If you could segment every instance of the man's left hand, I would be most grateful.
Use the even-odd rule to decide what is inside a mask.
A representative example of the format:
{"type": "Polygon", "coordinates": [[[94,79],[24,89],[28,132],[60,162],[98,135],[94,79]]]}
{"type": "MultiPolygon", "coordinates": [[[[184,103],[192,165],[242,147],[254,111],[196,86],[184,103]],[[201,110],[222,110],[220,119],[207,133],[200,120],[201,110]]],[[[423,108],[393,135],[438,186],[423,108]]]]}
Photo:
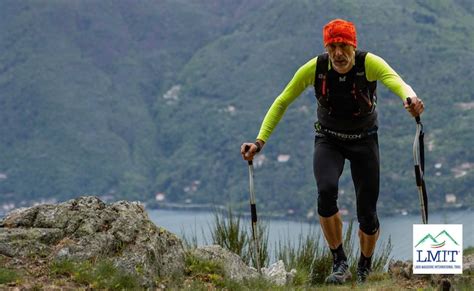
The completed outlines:
{"type": "Polygon", "coordinates": [[[420,116],[421,114],[424,110],[424,106],[423,101],[419,98],[415,96],[416,97],[410,97],[411,101],[411,103],[412,104],[408,105],[407,101],[404,101],[404,106],[407,111],[414,117],[420,116]]]}

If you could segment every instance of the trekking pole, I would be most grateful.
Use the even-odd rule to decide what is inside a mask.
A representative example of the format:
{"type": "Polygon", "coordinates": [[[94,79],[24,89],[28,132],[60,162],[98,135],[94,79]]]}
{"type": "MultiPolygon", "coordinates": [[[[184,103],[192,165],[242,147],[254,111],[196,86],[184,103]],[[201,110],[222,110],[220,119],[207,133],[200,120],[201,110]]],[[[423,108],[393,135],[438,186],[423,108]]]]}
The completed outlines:
{"type": "MultiPolygon", "coordinates": [[[[420,116],[416,116],[415,120],[417,124],[416,133],[413,145],[414,166],[415,172],[416,182],[419,194],[420,205],[421,211],[422,220],[423,224],[428,224],[428,200],[424,178],[424,140],[424,136],[423,125],[420,116]]],[[[409,96],[406,100],[408,105],[411,105],[411,99],[409,96]]]]}
{"type": "MultiPolygon", "coordinates": [[[[248,161],[249,177],[249,186],[250,198],[251,218],[252,236],[254,243],[254,250],[256,267],[258,272],[261,273],[260,264],[260,255],[258,239],[257,218],[256,203],[256,199],[254,189],[254,175],[253,160],[248,161]]],[[[247,145],[245,148],[246,153],[251,147],[247,145]]]]}

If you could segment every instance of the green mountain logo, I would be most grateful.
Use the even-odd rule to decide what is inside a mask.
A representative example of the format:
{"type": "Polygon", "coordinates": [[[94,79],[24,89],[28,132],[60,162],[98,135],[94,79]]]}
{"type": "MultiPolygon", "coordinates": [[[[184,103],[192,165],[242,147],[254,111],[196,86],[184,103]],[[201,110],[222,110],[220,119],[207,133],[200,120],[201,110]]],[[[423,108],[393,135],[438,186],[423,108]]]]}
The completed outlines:
{"type": "Polygon", "coordinates": [[[443,235],[450,239],[453,242],[457,245],[459,245],[451,236],[447,231],[444,230],[438,234],[435,238],[437,238],[443,235]]]}
{"type": "Polygon", "coordinates": [[[435,243],[439,243],[438,242],[431,234],[428,234],[420,240],[415,246],[416,247],[421,244],[425,242],[425,241],[429,239],[430,240],[435,243]]]}
{"type": "Polygon", "coordinates": [[[415,246],[415,248],[419,245],[426,242],[427,241],[431,241],[431,246],[434,248],[438,248],[444,246],[446,239],[447,239],[451,240],[454,244],[459,245],[446,230],[444,230],[434,237],[429,233],[422,238],[415,246]],[[440,242],[439,241],[444,238],[444,241],[440,242]]]}

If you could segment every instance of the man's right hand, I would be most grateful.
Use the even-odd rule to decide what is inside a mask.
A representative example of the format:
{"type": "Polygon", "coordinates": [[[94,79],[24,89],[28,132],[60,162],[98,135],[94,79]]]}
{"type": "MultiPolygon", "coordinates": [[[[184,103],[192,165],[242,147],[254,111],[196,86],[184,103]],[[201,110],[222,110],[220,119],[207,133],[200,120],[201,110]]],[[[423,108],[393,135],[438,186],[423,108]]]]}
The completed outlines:
{"type": "Polygon", "coordinates": [[[256,145],[253,143],[243,143],[241,146],[241,153],[244,160],[248,161],[253,160],[253,158],[257,153],[257,145],[256,145]]]}
{"type": "Polygon", "coordinates": [[[415,96],[414,97],[410,97],[410,102],[409,104],[408,100],[404,101],[404,106],[407,111],[414,117],[420,116],[423,111],[424,111],[424,105],[423,101],[419,98],[415,96]]]}

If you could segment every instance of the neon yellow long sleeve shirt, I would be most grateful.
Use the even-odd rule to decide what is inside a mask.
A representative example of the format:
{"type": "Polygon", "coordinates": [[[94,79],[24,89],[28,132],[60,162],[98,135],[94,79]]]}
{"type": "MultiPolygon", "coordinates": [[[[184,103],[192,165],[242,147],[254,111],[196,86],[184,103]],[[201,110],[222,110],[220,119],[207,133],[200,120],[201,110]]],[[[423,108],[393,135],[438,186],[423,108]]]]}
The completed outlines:
{"type": "MultiPolygon", "coordinates": [[[[314,86],[317,58],[315,57],[299,68],[291,80],[280,94],[276,98],[266,114],[262,124],[257,138],[266,142],[281,119],[289,105],[298,98],[305,89],[309,86],[314,86]]],[[[390,90],[404,100],[408,97],[413,97],[417,95],[410,86],[404,82],[401,78],[382,58],[371,53],[368,53],[365,59],[365,65],[366,77],[368,81],[380,81],[390,90]]]]}

